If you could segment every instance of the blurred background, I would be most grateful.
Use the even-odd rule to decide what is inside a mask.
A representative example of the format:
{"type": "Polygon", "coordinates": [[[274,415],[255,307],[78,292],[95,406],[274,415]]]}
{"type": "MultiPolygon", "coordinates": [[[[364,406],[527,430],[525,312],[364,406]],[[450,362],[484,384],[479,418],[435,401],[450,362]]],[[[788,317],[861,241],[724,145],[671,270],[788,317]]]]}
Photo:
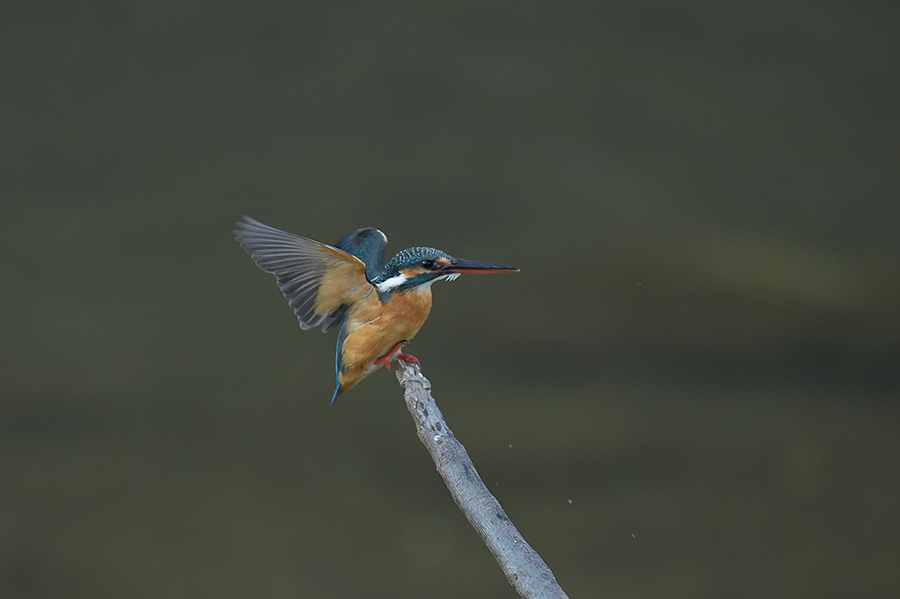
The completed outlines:
{"type": "Polygon", "coordinates": [[[331,406],[334,335],[302,331],[274,283],[232,241],[233,222],[245,214],[277,227],[331,243],[359,226],[377,226],[390,237],[389,254],[412,245],[433,245],[461,257],[515,264],[522,273],[436,284],[433,314],[408,351],[419,357],[445,415],[491,489],[573,598],[891,598],[900,596],[900,151],[898,6],[885,2],[381,2],[377,3],[97,1],[5,3],[0,20],[0,187],[4,217],[0,335],[0,597],[311,597],[315,598],[516,597],[495,562],[454,505],[415,433],[394,377],[379,371],[331,406]]]}

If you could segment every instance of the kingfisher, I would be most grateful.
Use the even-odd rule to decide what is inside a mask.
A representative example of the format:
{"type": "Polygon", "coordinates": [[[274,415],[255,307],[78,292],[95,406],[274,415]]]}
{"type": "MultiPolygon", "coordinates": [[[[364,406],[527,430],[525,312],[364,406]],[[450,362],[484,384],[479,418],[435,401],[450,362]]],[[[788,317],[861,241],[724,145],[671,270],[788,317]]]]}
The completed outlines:
{"type": "Polygon", "coordinates": [[[262,270],[272,274],[304,330],[320,327],[324,333],[338,327],[335,362],[336,386],[331,402],[383,365],[390,371],[390,361],[397,359],[420,366],[418,359],[400,350],[411,341],[427,319],[432,305],[431,285],[438,280],[452,281],[462,274],[518,272],[518,268],[492,263],[459,259],[433,247],[414,247],[403,250],[384,263],[387,235],[373,227],[357,229],[332,246],[274,228],[245,216],[236,225],[235,235],[238,242],[262,270]]]}

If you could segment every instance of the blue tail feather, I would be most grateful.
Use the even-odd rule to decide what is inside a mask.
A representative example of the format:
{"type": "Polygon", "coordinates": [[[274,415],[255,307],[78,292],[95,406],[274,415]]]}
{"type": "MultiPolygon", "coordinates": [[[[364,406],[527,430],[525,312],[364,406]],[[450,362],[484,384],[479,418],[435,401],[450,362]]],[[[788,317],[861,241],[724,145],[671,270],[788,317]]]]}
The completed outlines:
{"type": "Polygon", "coordinates": [[[331,405],[334,406],[341,389],[340,376],[342,369],[341,361],[342,357],[343,346],[348,334],[346,329],[347,321],[346,316],[341,324],[337,339],[335,357],[335,365],[336,387],[331,401],[331,405]]]}

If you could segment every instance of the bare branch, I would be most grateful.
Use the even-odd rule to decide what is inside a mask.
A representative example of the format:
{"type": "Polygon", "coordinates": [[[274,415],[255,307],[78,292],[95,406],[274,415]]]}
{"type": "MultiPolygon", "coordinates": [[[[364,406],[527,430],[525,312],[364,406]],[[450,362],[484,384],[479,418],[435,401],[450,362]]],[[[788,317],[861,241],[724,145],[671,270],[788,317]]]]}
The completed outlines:
{"type": "Polygon", "coordinates": [[[497,500],[487,489],[463,446],[451,431],[431,394],[431,384],[416,367],[397,359],[392,364],[404,394],[404,399],[416,425],[418,436],[428,450],[452,497],[500,565],[509,582],[520,596],[527,599],[568,599],[559,585],[550,569],[537,553],[525,540],[510,520],[497,500]]]}

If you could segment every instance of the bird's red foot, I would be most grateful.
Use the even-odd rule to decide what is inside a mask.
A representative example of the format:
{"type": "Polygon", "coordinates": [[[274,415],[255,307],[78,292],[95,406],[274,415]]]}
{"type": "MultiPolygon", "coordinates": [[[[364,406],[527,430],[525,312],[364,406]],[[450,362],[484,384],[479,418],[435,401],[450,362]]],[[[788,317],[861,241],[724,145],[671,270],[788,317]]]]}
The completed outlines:
{"type": "Polygon", "coordinates": [[[401,352],[397,352],[396,358],[405,362],[413,364],[421,370],[421,365],[418,359],[414,355],[406,354],[401,352]]]}
{"type": "Polygon", "coordinates": [[[391,371],[390,362],[395,358],[399,359],[408,363],[414,364],[421,369],[421,366],[417,358],[411,355],[400,352],[400,350],[407,341],[400,341],[392,349],[385,354],[374,361],[374,364],[384,364],[386,369],[390,372],[391,371]]]}

